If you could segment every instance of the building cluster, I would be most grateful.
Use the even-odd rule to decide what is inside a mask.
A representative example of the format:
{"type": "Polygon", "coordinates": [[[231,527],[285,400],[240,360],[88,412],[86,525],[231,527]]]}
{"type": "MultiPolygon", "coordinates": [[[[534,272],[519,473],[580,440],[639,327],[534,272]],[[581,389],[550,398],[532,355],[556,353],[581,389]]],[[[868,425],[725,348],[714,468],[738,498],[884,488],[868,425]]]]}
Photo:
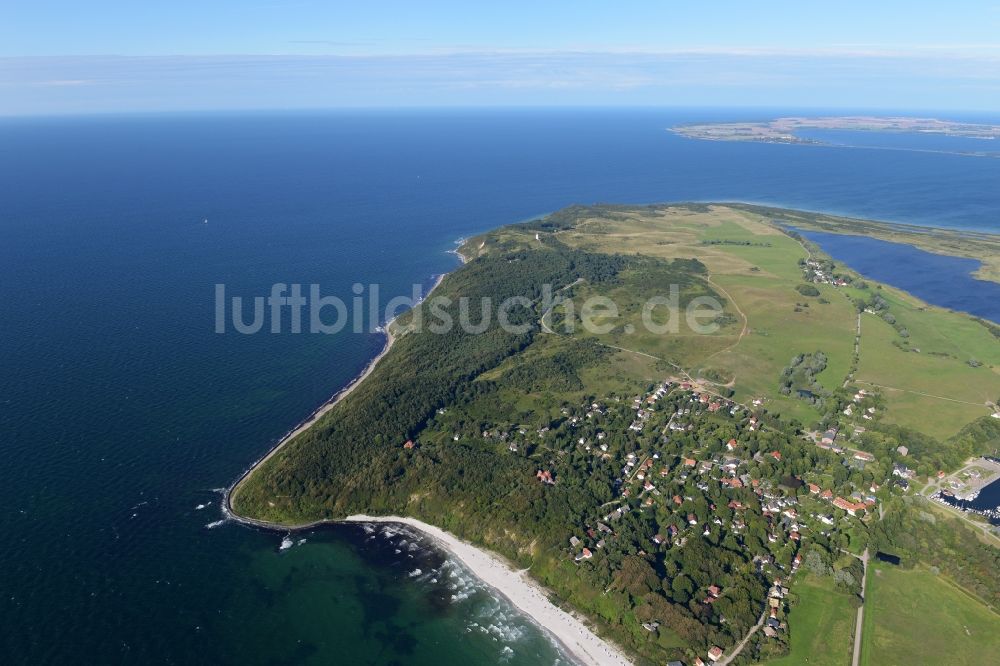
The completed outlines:
{"type": "MultiPolygon", "coordinates": [[[[786,629],[783,606],[787,582],[797,574],[812,536],[829,537],[840,521],[871,520],[878,484],[862,490],[847,482],[830,488],[830,467],[798,476],[789,473],[785,457],[803,455],[802,447],[785,450],[768,442],[789,442],[768,433],[762,400],[745,405],[688,382],[672,380],[657,384],[645,394],[627,398],[611,398],[561,410],[561,418],[527,436],[527,429],[515,427],[488,433],[496,441],[515,431],[512,441],[528,440],[535,435],[552,457],[548,465],[537,467],[536,482],[546,486],[558,486],[562,474],[601,469],[610,480],[613,500],[581,511],[588,515],[568,538],[567,557],[582,567],[609,550],[652,558],[670,557],[672,549],[682,549],[694,539],[703,539],[747,553],[747,572],[774,582],[770,590],[761,629],[768,639],[778,639],[786,629]]],[[[816,446],[843,454],[842,465],[863,465],[875,458],[869,453],[842,446],[836,426],[816,437],[816,446]]],[[[691,595],[703,606],[715,607],[727,596],[726,581],[716,581],[691,595]]],[[[654,618],[642,625],[648,631],[657,632],[661,624],[654,618]]],[[[722,649],[707,654],[708,663],[722,657],[722,649]]]]}
{"type": "Polygon", "coordinates": [[[813,259],[809,259],[804,262],[803,267],[803,276],[805,281],[818,284],[828,284],[839,287],[847,286],[850,283],[842,277],[833,275],[833,265],[828,262],[823,262],[813,259]]]}

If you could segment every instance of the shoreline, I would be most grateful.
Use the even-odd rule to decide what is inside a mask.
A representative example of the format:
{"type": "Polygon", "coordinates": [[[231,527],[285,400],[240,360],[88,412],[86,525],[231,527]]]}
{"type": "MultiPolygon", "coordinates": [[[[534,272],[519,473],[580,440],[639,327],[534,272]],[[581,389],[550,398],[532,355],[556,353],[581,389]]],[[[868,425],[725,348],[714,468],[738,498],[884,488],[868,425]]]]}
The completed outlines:
{"type": "MultiPolygon", "coordinates": [[[[390,331],[391,320],[384,327],[383,333],[387,338],[381,351],[373,357],[358,375],[317,408],[307,417],[282,437],[261,457],[255,461],[225,490],[222,505],[224,517],[245,524],[276,530],[280,525],[243,516],[235,512],[232,506],[232,497],[241,485],[263,464],[294,438],[308,430],[345,398],[367,378],[392,347],[395,338],[390,331]]],[[[443,278],[443,274],[438,282],[443,278]]]]}
{"type": "Polygon", "coordinates": [[[551,637],[565,654],[583,666],[629,666],[633,663],[614,645],[595,634],[582,620],[552,603],[543,587],[529,577],[526,570],[517,570],[498,555],[473,545],[437,527],[413,518],[398,516],[372,516],[357,514],[333,522],[339,524],[401,524],[415,529],[433,541],[435,545],[457,559],[479,580],[521,612],[551,637]]]}
{"type": "MultiPolygon", "coordinates": [[[[235,511],[232,505],[232,498],[242,484],[262,465],[293,439],[307,431],[359,386],[370,375],[381,360],[388,354],[395,340],[390,328],[397,318],[395,317],[380,327],[387,340],[381,351],[369,361],[362,371],[283,436],[269,449],[245,470],[225,489],[221,504],[224,517],[235,522],[271,530],[298,530],[336,521],[320,520],[305,524],[289,526],[242,516],[235,511]]],[[[434,283],[420,302],[426,301],[449,273],[445,272],[437,276],[434,283]]],[[[457,248],[447,252],[457,256],[463,265],[469,260],[457,248]]]]}
{"type": "MultiPolygon", "coordinates": [[[[580,619],[549,601],[546,590],[528,577],[527,570],[518,571],[498,555],[472,545],[437,527],[410,517],[353,515],[342,519],[322,519],[306,523],[289,525],[251,518],[236,513],[232,506],[233,495],[254,472],[289,442],[308,430],[364,381],[391,349],[395,339],[391,332],[392,319],[382,328],[387,340],[384,347],[365,367],[362,372],[285,435],[261,457],[248,467],[225,491],[221,505],[224,518],[241,524],[271,531],[294,532],[328,525],[368,523],[393,523],[407,525],[429,538],[436,546],[457,559],[481,582],[507,601],[551,638],[563,654],[582,666],[631,666],[632,662],[614,645],[598,636],[580,619]]],[[[424,299],[428,298],[447,276],[440,274],[424,299]]],[[[470,259],[461,253],[460,246],[450,251],[464,264],[470,259]]]]}

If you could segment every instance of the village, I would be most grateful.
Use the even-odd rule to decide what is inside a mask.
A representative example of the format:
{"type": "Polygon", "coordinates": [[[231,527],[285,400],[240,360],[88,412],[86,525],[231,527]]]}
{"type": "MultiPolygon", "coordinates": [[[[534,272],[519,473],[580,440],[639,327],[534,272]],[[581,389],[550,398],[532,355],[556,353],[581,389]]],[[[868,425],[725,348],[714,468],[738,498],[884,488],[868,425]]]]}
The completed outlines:
{"type": "MultiPolygon", "coordinates": [[[[893,484],[879,468],[865,476],[864,469],[876,459],[871,453],[839,444],[837,430],[790,439],[780,436],[779,427],[757,399],[748,406],[711,393],[695,383],[670,378],[629,401],[620,397],[561,410],[565,419],[558,427],[538,429],[536,436],[542,440],[565,442],[569,448],[536,474],[540,483],[556,485],[567,472],[558,459],[569,454],[591,458],[589,465],[608,464],[616,470],[613,483],[615,499],[585,512],[590,516],[567,541],[567,556],[580,567],[606,556],[617,559],[620,553],[633,553],[656,562],[669,562],[696,539],[743,554],[743,575],[760,581],[768,590],[757,626],[767,640],[783,641],[787,627],[785,595],[812,544],[825,555],[860,546],[847,534],[878,515],[879,491],[892,485],[904,489],[913,472],[894,462],[893,484]],[[629,424],[623,433],[606,430],[609,422],[629,424]]],[[[718,626],[727,624],[727,581],[688,576],[698,587],[673,598],[674,603],[685,601],[718,626]]],[[[718,662],[724,655],[724,647],[715,644],[691,663],[718,662]]],[[[661,618],[651,617],[641,627],[654,634],[661,630],[661,618]]],[[[855,404],[866,404],[867,393],[859,391],[855,404]]]]}
{"type": "Polygon", "coordinates": [[[845,276],[835,274],[835,267],[834,262],[827,260],[810,259],[803,260],[803,275],[806,281],[817,284],[829,284],[838,287],[848,286],[850,283],[845,276]]]}

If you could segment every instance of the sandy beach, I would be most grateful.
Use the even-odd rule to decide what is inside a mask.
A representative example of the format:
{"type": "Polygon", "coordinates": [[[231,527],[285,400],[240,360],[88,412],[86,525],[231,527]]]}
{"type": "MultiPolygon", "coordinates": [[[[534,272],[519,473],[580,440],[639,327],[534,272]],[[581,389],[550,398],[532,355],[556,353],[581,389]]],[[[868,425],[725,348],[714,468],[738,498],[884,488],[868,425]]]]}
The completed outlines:
{"type": "MultiPolygon", "coordinates": [[[[322,520],[299,525],[283,525],[241,516],[233,512],[231,504],[233,494],[254,471],[290,441],[310,428],[366,379],[391,348],[394,341],[390,321],[385,327],[386,345],[357,377],[282,438],[261,458],[247,469],[229,488],[223,503],[223,510],[227,518],[246,524],[283,531],[305,529],[325,524],[343,522],[400,523],[420,531],[457,559],[478,578],[549,633],[569,656],[583,666],[628,666],[632,663],[620,650],[591,631],[583,621],[550,602],[544,588],[529,578],[526,571],[518,571],[502,558],[472,545],[437,527],[412,518],[393,516],[379,517],[356,515],[340,520],[322,520]]],[[[443,279],[442,274],[427,295],[431,294],[443,279]]],[[[464,264],[468,259],[456,250],[456,254],[464,264]]]]}
{"type": "Polygon", "coordinates": [[[412,518],[395,516],[378,517],[354,514],[341,522],[394,523],[405,524],[425,534],[461,562],[479,579],[491,587],[553,636],[569,656],[583,666],[597,666],[628,665],[632,662],[618,649],[592,632],[581,620],[550,602],[544,589],[530,578],[526,571],[518,571],[502,558],[470,544],[439,528],[412,518]]]}

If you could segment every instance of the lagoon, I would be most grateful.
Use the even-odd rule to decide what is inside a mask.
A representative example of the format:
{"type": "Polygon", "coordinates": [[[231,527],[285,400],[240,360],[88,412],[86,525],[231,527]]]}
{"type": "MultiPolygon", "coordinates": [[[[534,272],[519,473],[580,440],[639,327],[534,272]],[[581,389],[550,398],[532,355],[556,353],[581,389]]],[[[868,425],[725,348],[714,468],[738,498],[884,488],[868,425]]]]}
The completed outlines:
{"type": "Polygon", "coordinates": [[[972,274],[981,266],[977,260],[932,253],[908,245],[859,236],[810,231],[795,230],[817,244],[828,254],[868,278],[882,282],[906,291],[933,305],[964,312],[1000,323],[1000,284],[975,278],[972,274]]]}

